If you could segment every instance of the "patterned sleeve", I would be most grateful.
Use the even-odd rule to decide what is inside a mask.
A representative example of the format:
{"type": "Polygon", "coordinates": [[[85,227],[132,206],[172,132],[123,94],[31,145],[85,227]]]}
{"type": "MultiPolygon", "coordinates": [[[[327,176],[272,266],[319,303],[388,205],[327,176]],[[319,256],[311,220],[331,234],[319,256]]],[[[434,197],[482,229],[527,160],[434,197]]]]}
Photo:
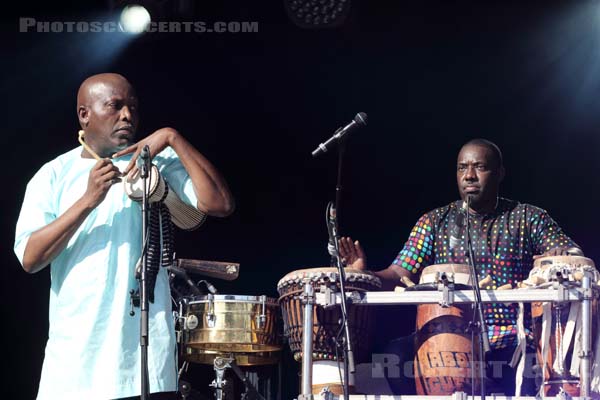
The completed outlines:
{"type": "Polygon", "coordinates": [[[535,254],[541,254],[552,249],[562,247],[568,248],[575,247],[580,247],[569,237],[568,237],[558,225],[549,215],[546,211],[536,207],[529,206],[528,215],[530,235],[531,244],[535,254]]]}
{"type": "Polygon", "coordinates": [[[424,214],[417,222],[411,231],[410,235],[402,250],[398,254],[393,263],[415,274],[423,267],[425,267],[433,263],[434,256],[433,253],[434,239],[435,235],[433,222],[430,214],[424,214]]]}

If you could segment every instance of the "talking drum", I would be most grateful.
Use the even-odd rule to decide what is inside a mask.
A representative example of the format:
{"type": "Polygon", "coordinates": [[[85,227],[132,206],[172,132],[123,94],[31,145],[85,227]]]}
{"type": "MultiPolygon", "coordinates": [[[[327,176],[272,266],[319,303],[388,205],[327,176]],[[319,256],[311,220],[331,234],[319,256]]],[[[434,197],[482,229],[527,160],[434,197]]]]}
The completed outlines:
{"type": "MultiPolygon", "coordinates": [[[[580,354],[582,345],[581,302],[560,303],[542,302],[535,302],[531,304],[534,334],[536,340],[538,365],[543,366],[543,378],[540,392],[545,395],[553,396],[558,394],[561,390],[572,396],[580,396],[580,354]]],[[[581,287],[581,279],[587,273],[595,286],[600,277],[592,260],[581,256],[551,256],[536,259],[528,279],[524,282],[540,288],[547,287],[559,281],[570,287],[581,287]]],[[[597,342],[598,329],[597,325],[598,313],[598,303],[595,299],[592,303],[592,343],[597,342]]],[[[593,364],[598,365],[598,353],[596,360],[593,364]]],[[[599,371],[595,371],[592,375],[597,375],[599,371]]]]}
{"type": "MultiPolygon", "coordinates": [[[[295,360],[300,361],[302,357],[303,327],[304,306],[300,297],[303,293],[305,284],[313,285],[316,293],[323,286],[339,291],[339,276],[337,268],[326,267],[297,270],[288,274],[281,279],[277,286],[284,324],[284,333],[288,339],[289,344],[295,360]]],[[[339,306],[326,309],[322,307],[313,307],[313,327],[312,331],[313,341],[313,383],[312,390],[313,394],[318,394],[326,386],[334,394],[342,394],[343,384],[340,380],[337,359],[343,359],[343,353],[341,349],[336,351],[335,339],[340,331],[341,310],[339,306]]],[[[356,363],[367,361],[370,357],[371,345],[371,334],[374,322],[373,313],[366,307],[354,306],[350,304],[348,310],[348,318],[350,333],[350,338],[355,356],[356,363]]],[[[364,292],[378,290],[381,286],[381,280],[368,271],[345,268],[345,289],[349,292],[353,291],[364,292]]],[[[353,383],[351,379],[349,383],[351,393],[353,391],[353,383]]]]}
{"type": "Polygon", "coordinates": [[[233,355],[238,365],[263,365],[274,364],[279,361],[279,353],[282,347],[281,342],[279,308],[275,299],[259,296],[219,295],[210,295],[197,297],[188,303],[183,320],[182,335],[184,358],[189,361],[208,364],[212,364],[215,357],[233,355]]]}
{"type": "MultiPolygon", "coordinates": [[[[206,220],[206,215],[195,207],[182,201],[172,189],[168,185],[159,172],[156,166],[152,165],[148,177],[149,196],[148,201],[154,203],[162,201],[168,209],[172,222],[181,229],[188,230],[192,230],[198,228],[206,220]]],[[[141,202],[143,198],[143,181],[138,173],[134,179],[130,174],[123,180],[126,194],[134,201],[141,202]]]]}
{"type": "MultiPolygon", "coordinates": [[[[470,304],[445,307],[435,304],[423,304],[417,306],[414,367],[417,395],[451,395],[455,392],[459,391],[471,393],[471,365],[472,337],[468,329],[469,323],[472,319],[472,308],[470,304]]],[[[472,287],[472,283],[469,266],[460,264],[440,264],[429,266],[423,269],[418,285],[409,290],[437,290],[437,282],[446,278],[454,283],[456,289],[466,289],[472,287]]],[[[479,388],[479,379],[477,375],[475,389],[479,388]]]]}

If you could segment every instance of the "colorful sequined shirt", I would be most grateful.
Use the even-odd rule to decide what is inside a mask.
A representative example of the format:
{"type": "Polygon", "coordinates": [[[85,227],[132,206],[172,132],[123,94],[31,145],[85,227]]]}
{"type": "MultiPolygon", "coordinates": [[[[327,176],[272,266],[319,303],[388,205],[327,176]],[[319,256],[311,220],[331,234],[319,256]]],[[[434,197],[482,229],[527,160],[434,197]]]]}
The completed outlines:
{"type": "MultiPolygon", "coordinates": [[[[480,281],[489,274],[493,281],[484,289],[494,289],[506,284],[514,285],[527,278],[533,262],[533,255],[540,254],[557,247],[573,247],[577,246],[562,230],[546,211],[534,206],[506,199],[499,198],[495,212],[483,215],[470,213],[472,244],[480,281]]],[[[445,263],[468,264],[467,253],[462,217],[457,221],[457,216],[465,211],[460,209],[463,201],[456,201],[446,206],[441,207],[427,213],[421,217],[413,228],[407,241],[393,263],[402,267],[416,275],[426,266],[445,263]]],[[[517,306],[493,303],[485,303],[484,313],[488,328],[491,347],[497,349],[516,345],[517,306]]]]}

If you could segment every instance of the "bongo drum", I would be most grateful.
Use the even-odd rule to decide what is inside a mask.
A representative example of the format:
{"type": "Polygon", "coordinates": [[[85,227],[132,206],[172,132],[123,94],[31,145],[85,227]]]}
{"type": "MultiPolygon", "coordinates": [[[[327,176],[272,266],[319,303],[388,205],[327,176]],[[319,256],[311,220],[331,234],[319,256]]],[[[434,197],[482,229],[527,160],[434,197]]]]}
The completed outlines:
{"type": "MultiPolygon", "coordinates": [[[[163,201],[170,213],[172,222],[178,227],[185,230],[192,230],[198,228],[206,220],[206,215],[195,207],[182,201],[172,189],[168,185],[164,179],[160,174],[156,166],[153,164],[148,176],[149,195],[148,202],[153,203],[163,201]]],[[[139,174],[133,179],[129,174],[123,181],[125,191],[130,198],[137,202],[141,202],[143,198],[143,181],[139,174]]]]}
{"type": "MultiPolygon", "coordinates": [[[[417,395],[451,395],[457,391],[471,393],[472,345],[472,339],[471,334],[468,330],[469,323],[472,319],[472,308],[470,304],[445,307],[435,304],[423,304],[417,306],[414,367],[417,395]]],[[[432,290],[437,290],[437,285],[432,285],[438,281],[441,274],[445,274],[448,278],[454,280],[456,289],[460,285],[466,287],[472,287],[472,283],[469,266],[460,264],[440,264],[428,266],[422,270],[419,284],[411,290],[423,290],[423,286],[432,290]]],[[[476,376],[475,389],[479,388],[479,376],[476,376]]],[[[474,358],[478,359],[477,352],[474,358]]]]}
{"type": "MultiPolygon", "coordinates": [[[[279,302],[282,311],[284,324],[284,333],[288,339],[289,344],[295,360],[300,361],[302,357],[303,327],[304,306],[300,298],[304,290],[304,284],[312,285],[317,293],[322,286],[328,286],[339,291],[339,276],[337,268],[319,268],[303,269],[291,272],[282,278],[278,283],[277,288],[280,295],[279,302]]],[[[338,395],[343,393],[343,384],[340,380],[337,361],[343,359],[343,350],[336,351],[335,339],[340,331],[341,311],[339,306],[327,309],[313,306],[313,385],[312,390],[313,394],[318,394],[324,387],[328,387],[331,392],[338,395]]],[[[371,334],[374,322],[373,313],[368,311],[368,307],[354,306],[350,304],[348,310],[350,338],[357,363],[363,362],[369,359],[371,352],[371,334]]],[[[346,291],[357,291],[362,292],[378,290],[381,286],[381,281],[370,272],[346,268],[345,272],[346,278],[345,287],[346,291]]],[[[351,392],[353,392],[353,384],[352,379],[349,383],[351,392]]]]}
{"type": "MultiPolygon", "coordinates": [[[[563,303],[535,302],[531,304],[533,324],[533,331],[537,348],[537,361],[543,372],[543,378],[539,393],[550,396],[556,395],[562,390],[572,396],[580,396],[580,360],[579,353],[581,349],[581,303],[577,302],[563,303]]],[[[591,259],[579,256],[551,256],[536,259],[527,281],[536,283],[538,287],[546,287],[558,280],[562,280],[568,286],[576,287],[581,285],[581,280],[584,274],[589,274],[594,284],[599,281],[600,275],[591,259]]],[[[592,350],[597,342],[598,329],[598,302],[594,299],[592,303],[592,350]]]]}

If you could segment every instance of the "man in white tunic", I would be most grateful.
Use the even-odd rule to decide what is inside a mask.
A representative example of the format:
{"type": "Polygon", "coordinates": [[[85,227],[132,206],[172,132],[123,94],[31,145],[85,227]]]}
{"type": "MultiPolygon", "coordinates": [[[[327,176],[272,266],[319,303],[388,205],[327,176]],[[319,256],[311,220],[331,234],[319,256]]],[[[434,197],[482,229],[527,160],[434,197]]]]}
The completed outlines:
{"type": "MultiPolygon", "coordinates": [[[[173,128],[161,128],[135,144],[134,139],[138,123],[138,100],[130,83],[119,74],[99,74],[86,79],[80,87],[77,98],[77,112],[87,145],[103,159],[96,161],[84,147],[76,147],[42,166],[28,184],[17,226],[14,250],[26,272],[35,273],[50,265],[51,283],[48,339],[37,399],[113,400],[140,395],[140,374],[139,314],[132,318],[129,314],[129,290],[139,287],[135,276],[135,266],[141,254],[141,206],[126,195],[120,180],[128,173],[136,173],[136,159],[145,145],[149,146],[151,158],[170,187],[185,202],[212,216],[228,216],[234,209],[233,200],[224,180],[213,165],[173,128]]],[[[154,303],[150,304],[148,365],[151,399],[173,399],[176,386],[176,348],[170,301],[170,291],[166,270],[160,269],[154,289],[154,303]]]]}

